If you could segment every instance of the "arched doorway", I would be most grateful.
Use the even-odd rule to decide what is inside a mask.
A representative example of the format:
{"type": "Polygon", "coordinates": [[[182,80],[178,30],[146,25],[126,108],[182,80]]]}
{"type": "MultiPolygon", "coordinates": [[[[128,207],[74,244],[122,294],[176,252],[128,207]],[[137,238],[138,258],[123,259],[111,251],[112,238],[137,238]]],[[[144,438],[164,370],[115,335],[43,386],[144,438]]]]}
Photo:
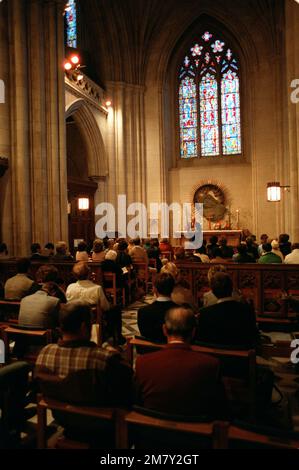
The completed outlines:
{"type": "Polygon", "coordinates": [[[66,115],[67,164],[68,184],[68,214],[69,244],[71,251],[75,248],[79,240],[84,239],[90,246],[95,237],[95,194],[98,188],[98,184],[93,181],[106,173],[105,154],[102,137],[96,121],[90,109],[83,100],[77,100],[68,109],[66,115]],[[80,208],[79,200],[84,199],[89,202],[84,209],[80,208]]]}

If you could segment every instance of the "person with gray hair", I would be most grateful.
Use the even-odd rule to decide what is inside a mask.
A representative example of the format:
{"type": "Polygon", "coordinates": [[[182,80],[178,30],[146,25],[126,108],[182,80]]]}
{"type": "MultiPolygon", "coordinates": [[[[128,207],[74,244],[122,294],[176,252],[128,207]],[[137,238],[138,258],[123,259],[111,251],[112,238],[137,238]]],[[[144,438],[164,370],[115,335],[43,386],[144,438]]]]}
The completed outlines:
{"type": "Polygon", "coordinates": [[[196,326],[196,319],[194,313],[190,308],[182,306],[172,308],[166,312],[163,331],[167,339],[167,346],[154,353],[138,356],[136,362],[136,373],[135,377],[136,395],[135,399],[136,403],[146,408],[170,414],[185,416],[207,416],[213,418],[223,417],[226,412],[226,404],[224,390],[220,378],[220,364],[217,359],[193,350],[190,344],[194,335],[196,326]]]}

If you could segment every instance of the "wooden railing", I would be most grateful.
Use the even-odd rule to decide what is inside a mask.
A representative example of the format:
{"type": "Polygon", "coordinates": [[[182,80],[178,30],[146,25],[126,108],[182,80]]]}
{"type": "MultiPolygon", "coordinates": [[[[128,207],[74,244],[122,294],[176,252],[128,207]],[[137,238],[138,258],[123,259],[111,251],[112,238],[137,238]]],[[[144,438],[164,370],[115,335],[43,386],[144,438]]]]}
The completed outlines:
{"type": "MultiPolygon", "coordinates": [[[[225,265],[226,270],[231,276],[233,280],[234,288],[239,290],[247,299],[251,299],[254,304],[256,312],[258,316],[270,316],[280,318],[290,318],[295,315],[284,298],[286,293],[299,296],[299,265],[287,265],[271,264],[267,265],[257,264],[235,264],[231,263],[225,265]]],[[[208,280],[207,276],[209,269],[212,265],[193,262],[177,262],[181,277],[189,283],[196,303],[202,299],[203,294],[209,290],[208,280]]]]}
{"type": "MultiPolygon", "coordinates": [[[[233,278],[234,288],[240,290],[245,297],[253,301],[258,316],[264,316],[282,318],[292,318],[294,313],[289,306],[288,302],[284,298],[285,292],[299,297],[299,265],[287,265],[271,264],[267,265],[253,264],[226,264],[225,266],[228,272],[233,278]]],[[[200,304],[203,294],[209,290],[207,275],[211,265],[194,262],[176,262],[182,278],[188,281],[194,297],[195,302],[200,304]]],[[[60,278],[64,280],[65,286],[75,281],[72,272],[74,262],[51,262],[58,270],[60,278]]],[[[17,260],[2,260],[0,263],[0,284],[4,285],[5,281],[10,277],[16,274],[17,270],[17,260]]],[[[102,285],[102,273],[99,263],[89,263],[94,281],[102,285]]],[[[31,274],[34,279],[37,270],[43,263],[33,261],[31,267],[31,274]]]]}

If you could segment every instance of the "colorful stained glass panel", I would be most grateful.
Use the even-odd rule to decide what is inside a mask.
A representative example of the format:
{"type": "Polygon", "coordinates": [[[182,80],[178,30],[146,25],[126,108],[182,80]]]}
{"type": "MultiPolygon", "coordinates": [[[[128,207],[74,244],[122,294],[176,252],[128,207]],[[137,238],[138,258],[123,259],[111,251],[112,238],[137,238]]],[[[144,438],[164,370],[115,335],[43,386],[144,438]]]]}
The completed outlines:
{"type": "Polygon", "coordinates": [[[221,84],[222,92],[222,123],[223,145],[223,154],[226,155],[240,154],[242,149],[241,140],[241,131],[240,108],[240,95],[239,78],[235,72],[228,72],[223,75],[221,84]]]}
{"type": "Polygon", "coordinates": [[[181,158],[191,158],[197,156],[197,102],[195,81],[191,77],[187,77],[180,83],[179,100],[180,128],[181,146],[181,158]]]}
{"type": "Polygon", "coordinates": [[[203,156],[214,156],[219,154],[219,127],[218,104],[218,86],[217,81],[214,76],[207,74],[202,79],[199,87],[200,103],[201,134],[201,152],[203,156]]]}
{"type": "Polygon", "coordinates": [[[214,36],[210,32],[206,31],[198,37],[184,57],[179,74],[180,84],[179,95],[179,105],[181,152],[181,157],[186,158],[206,156],[229,155],[236,155],[242,152],[240,109],[239,63],[232,49],[227,46],[223,40],[214,36]]]}
{"type": "Polygon", "coordinates": [[[76,48],[77,46],[77,17],[76,0],[68,0],[68,3],[66,7],[66,26],[67,46],[69,47],[76,48]]]}

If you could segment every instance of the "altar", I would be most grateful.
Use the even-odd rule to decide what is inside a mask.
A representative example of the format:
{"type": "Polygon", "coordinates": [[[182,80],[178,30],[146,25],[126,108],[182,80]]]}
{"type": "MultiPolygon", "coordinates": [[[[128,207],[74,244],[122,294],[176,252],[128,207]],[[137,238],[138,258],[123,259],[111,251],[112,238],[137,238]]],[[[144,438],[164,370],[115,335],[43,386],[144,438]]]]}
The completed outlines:
{"type": "Polygon", "coordinates": [[[207,243],[209,243],[209,239],[213,236],[217,236],[219,241],[222,237],[226,239],[229,246],[235,247],[239,246],[241,241],[242,235],[242,231],[240,230],[209,230],[207,231],[203,231],[203,239],[207,241],[207,243]]]}
{"type": "MultiPolygon", "coordinates": [[[[229,246],[235,247],[239,246],[240,243],[242,238],[242,230],[205,230],[207,231],[203,231],[203,240],[206,240],[208,245],[209,243],[209,239],[213,236],[217,236],[219,241],[222,237],[226,239],[229,246]]],[[[190,236],[193,232],[191,231],[189,232],[181,232],[181,236],[175,240],[179,239],[179,243],[182,247],[186,241],[190,241],[190,236]],[[184,236],[188,233],[188,237],[184,236]]]]}

